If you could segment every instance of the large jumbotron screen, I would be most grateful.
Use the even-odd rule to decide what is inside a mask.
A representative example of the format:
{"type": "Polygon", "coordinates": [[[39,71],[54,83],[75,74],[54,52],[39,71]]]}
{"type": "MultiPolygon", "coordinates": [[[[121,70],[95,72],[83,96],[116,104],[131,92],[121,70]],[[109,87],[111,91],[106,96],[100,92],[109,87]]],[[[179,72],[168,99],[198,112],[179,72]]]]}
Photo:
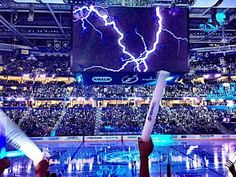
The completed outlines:
{"type": "Polygon", "coordinates": [[[142,84],[150,78],[155,77],[156,72],[160,70],[166,70],[172,73],[182,73],[187,72],[188,68],[188,10],[185,8],[165,8],[161,7],[145,8],[109,7],[108,8],[92,6],[86,6],[82,7],[74,7],[73,12],[73,50],[71,66],[74,73],[80,73],[84,78],[85,83],[113,83],[118,84],[131,83],[142,84]]]}

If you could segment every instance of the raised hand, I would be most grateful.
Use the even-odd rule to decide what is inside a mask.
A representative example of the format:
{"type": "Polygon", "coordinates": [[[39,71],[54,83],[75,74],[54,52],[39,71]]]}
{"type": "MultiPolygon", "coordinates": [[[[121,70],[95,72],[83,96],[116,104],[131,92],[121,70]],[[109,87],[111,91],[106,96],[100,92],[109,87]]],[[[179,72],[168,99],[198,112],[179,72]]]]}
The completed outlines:
{"type": "Polygon", "coordinates": [[[151,153],[152,153],[153,149],[154,146],[151,137],[150,140],[148,142],[144,142],[140,137],[138,140],[138,141],[140,156],[140,158],[148,158],[151,153]]]}
{"type": "Polygon", "coordinates": [[[10,160],[6,157],[2,159],[0,159],[0,176],[1,176],[5,169],[9,168],[10,166],[10,160]]]}
{"type": "Polygon", "coordinates": [[[35,167],[35,176],[38,177],[46,177],[46,176],[48,172],[49,163],[48,160],[42,159],[44,160],[41,160],[39,164],[35,167]]]}

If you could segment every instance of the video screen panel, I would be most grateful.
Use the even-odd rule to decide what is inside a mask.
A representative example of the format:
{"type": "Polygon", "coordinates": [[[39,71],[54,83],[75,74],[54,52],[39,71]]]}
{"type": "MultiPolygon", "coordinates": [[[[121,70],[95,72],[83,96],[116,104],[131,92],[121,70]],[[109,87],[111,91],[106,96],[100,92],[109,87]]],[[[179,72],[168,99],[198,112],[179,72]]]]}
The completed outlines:
{"type": "Polygon", "coordinates": [[[130,73],[139,75],[151,73],[155,73],[160,70],[166,70],[172,73],[180,73],[188,71],[188,10],[185,8],[165,8],[161,7],[145,8],[110,7],[106,8],[93,6],[74,7],[73,14],[73,48],[71,65],[72,69],[75,73],[102,73],[108,75],[130,73]]]}

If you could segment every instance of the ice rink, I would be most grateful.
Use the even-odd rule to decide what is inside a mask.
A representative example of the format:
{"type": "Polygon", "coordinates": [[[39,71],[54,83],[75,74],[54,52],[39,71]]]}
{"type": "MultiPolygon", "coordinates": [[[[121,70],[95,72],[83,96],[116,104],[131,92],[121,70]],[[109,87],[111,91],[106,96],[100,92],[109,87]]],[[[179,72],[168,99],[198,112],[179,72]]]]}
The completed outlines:
{"type": "MultiPolygon", "coordinates": [[[[135,177],[139,175],[139,158],[137,142],[133,141],[115,141],[111,142],[104,142],[54,143],[38,143],[39,147],[50,154],[50,163],[51,161],[50,171],[59,174],[65,177],[135,177]]],[[[192,141],[194,140],[184,141],[159,141],[154,139],[155,148],[150,158],[150,169],[152,177],[166,176],[168,160],[169,162],[170,160],[172,176],[177,177],[222,177],[227,176],[224,166],[226,160],[236,151],[236,144],[234,140],[218,140],[220,141],[212,140],[207,141],[205,140],[192,141]]],[[[34,169],[31,161],[24,156],[23,157],[11,158],[11,166],[9,170],[5,172],[5,176],[10,177],[30,177],[34,176],[34,169]]]]}

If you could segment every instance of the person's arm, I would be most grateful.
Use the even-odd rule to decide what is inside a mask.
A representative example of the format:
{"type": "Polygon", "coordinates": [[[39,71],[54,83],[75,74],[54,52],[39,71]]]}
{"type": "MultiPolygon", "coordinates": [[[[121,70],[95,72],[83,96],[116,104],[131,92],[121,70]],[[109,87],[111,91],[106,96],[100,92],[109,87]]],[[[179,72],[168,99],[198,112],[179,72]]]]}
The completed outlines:
{"type": "Polygon", "coordinates": [[[35,177],[46,177],[48,173],[49,162],[47,160],[43,159],[44,160],[41,160],[39,164],[35,167],[35,177]]]}
{"type": "Polygon", "coordinates": [[[140,175],[138,176],[143,177],[148,177],[150,176],[148,162],[149,164],[149,158],[148,158],[151,153],[152,153],[153,149],[154,146],[151,137],[150,140],[148,142],[144,142],[140,137],[138,140],[138,141],[140,156],[140,175]]]}
{"type": "Polygon", "coordinates": [[[2,159],[0,159],[0,177],[2,175],[5,169],[9,168],[10,164],[10,160],[6,157],[2,159]]]}
{"type": "Polygon", "coordinates": [[[236,174],[235,167],[234,163],[229,160],[228,160],[225,166],[227,167],[229,172],[229,176],[236,177],[236,174]]]}

